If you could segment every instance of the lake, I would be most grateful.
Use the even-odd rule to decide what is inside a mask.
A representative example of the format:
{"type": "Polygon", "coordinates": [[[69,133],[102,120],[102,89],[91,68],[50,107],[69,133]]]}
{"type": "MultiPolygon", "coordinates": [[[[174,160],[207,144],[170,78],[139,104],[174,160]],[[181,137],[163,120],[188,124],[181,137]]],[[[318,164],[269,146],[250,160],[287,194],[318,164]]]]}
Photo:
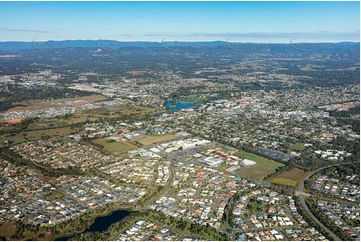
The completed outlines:
{"type": "MultiPolygon", "coordinates": [[[[98,217],[97,217],[92,224],[85,232],[102,232],[108,229],[112,224],[120,221],[131,214],[129,213],[132,213],[126,210],[117,210],[106,216],[98,217]]],[[[55,239],[55,241],[67,241],[72,240],[72,239],[75,235],[73,236],[66,236],[55,239]]]]}
{"type": "Polygon", "coordinates": [[[92,232],[101,232],[106,230],[114,223],[120,221],[124,218],[128,216],[131,212],[124,210],[118,210],[113,212],[109,215],[101,217],[97,217],[87,231],[92,232]]]}
{"type": "Polygon", "coordinates": [[[191,108],[195,106],[195,104],[190,102],[176,102],[176,105],[171,105],[171,103],[172,101],[177,99],[176,95],[175,97],[174,95],[171,100],[169,100],[165,103],[165,107],[170,110],[173,111],[177,111],[181,109],[186,109],[191,108]]]}

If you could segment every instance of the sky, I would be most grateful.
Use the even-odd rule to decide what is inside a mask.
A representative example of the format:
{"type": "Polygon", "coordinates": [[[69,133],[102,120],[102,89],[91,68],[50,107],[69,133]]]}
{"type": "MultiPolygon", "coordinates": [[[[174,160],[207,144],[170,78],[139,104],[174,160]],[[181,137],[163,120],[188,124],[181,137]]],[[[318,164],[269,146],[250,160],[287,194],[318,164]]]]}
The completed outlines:
{"type": "Polygon", "coordinates": [[[0,41],[37,41],[77,39],[89,39],[93,40],[108,39],[123,41],[212,41],[217,40],[235,42],[278,43],[301,42],[328,42],[359,41],[360,32],[360,2],[354,2],[0,2],[0,41]]]}

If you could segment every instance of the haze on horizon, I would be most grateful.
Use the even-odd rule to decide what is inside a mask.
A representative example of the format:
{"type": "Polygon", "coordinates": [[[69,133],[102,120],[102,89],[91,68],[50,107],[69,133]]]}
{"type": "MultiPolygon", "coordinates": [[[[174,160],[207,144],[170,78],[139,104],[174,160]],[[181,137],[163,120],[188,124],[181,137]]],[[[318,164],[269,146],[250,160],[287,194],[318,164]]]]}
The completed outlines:
{"type": "Polygon", "coordinates": [[[217,40],[235,42],[279,43],[300,42],[341,42],[348,41],[359,42],[360,36],[359,30],[360,8],[360,2],[354,2],[100,2],[0,2],[0,41],[37,41],[77,39],[89,40],[108,39],[123,41],[213,41],[217,40]]]}

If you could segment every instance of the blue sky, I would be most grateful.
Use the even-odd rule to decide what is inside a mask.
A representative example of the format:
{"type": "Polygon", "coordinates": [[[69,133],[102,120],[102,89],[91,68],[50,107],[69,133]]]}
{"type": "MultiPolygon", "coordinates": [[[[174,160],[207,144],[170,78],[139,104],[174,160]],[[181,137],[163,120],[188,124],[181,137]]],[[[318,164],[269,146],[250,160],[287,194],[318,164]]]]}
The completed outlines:
{"type": "Polygon", "coordinates": [[[9,41],[13,40],[26,41],[62,40],[67,39],[111,39],[123,41],[134,41],[138,40],[155,41],[167,40],[206,41],[216,40],[244,42],[290,42],[291,38],[295,42],[326,42],[359,41],[359,31],[360,7],[359,2],[104,2],[0,2],[0,41],[9,41]]]}

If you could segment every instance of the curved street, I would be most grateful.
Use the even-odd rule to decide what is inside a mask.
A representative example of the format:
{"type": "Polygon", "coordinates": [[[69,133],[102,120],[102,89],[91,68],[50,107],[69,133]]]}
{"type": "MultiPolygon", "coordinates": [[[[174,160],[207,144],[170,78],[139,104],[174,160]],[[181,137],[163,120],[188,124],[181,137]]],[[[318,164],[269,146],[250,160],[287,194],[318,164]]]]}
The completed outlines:
{"type": "Polygon", "coordinates": [[[304,200],[304,191],[303,193],[304,185],[305,181],[311,177],[311,176],[324,169],[335,166],[344,165],[345,163],[341,164],[338,164],[322,167],[312,172],[305,176],[301,182],[299,183],[297,191],[299,200],[302,207],[308,214],[313,221],[317,224],[325,231],[330,234],[331,237],[336,241],[341,241],[341,239],[335,234],[325,226],[315,217],[306,204],[304,200]]]}

